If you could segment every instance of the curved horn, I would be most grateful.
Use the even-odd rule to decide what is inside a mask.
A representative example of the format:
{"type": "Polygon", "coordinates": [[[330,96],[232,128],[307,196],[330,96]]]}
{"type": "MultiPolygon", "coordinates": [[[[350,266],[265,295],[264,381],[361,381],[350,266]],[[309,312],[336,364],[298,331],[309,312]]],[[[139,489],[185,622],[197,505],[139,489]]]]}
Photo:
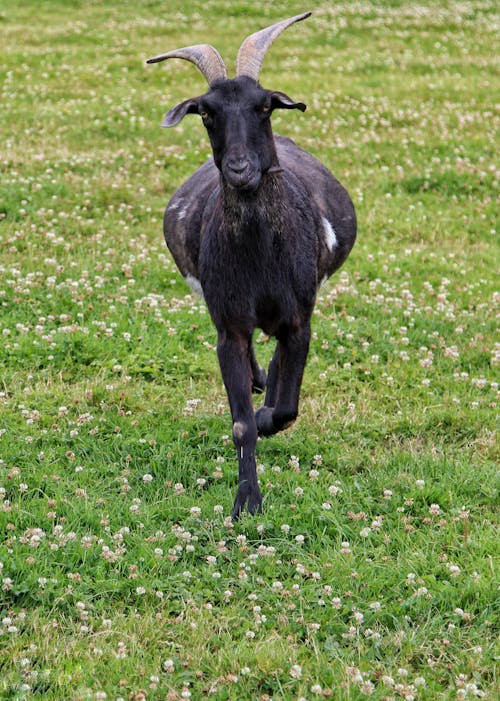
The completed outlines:
{"type": "Polygon", "coordinates": [[[277,37],[287,28],[292,24],[307,18],[311,15],[311,12],[306,12],[275,24],[251,35],[244,40],[238,52],[236,72],[237,76],[245,75],[257,80],[262,63],[266,52],[277,37]]]}
{"type": "Polygon", "coordinates": [[[217,80],[227,78],[227,72],[226,67],[222,58],[216,49],[206,43],[201,45],[195,45],[174,50],[167,53],[156,56],[147,60],[147,64],[156,63],[171,58],[178,58],[187,60],[195,64],[204,76],[210,86],[217,80]]]}

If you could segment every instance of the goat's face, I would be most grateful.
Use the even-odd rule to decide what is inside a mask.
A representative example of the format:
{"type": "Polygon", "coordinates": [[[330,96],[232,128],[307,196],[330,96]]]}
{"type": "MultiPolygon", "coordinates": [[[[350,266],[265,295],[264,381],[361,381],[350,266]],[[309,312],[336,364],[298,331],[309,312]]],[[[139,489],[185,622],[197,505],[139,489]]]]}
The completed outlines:
{"type": "Polygon", "coordinates": [[[264,174],[272,167],[278,167],[277,158],[272,133],[270,119],[273,110],[278,108],[306,110],[304,104],[295,102],[284,93],[265,90],[254,80],[245,76],[241,76],[231,80],[221,80],[214,83],[206,94],[186,101],[171,109],[166,116],[162,126],[174,126],[188,113],[198,113],[201,117],[209,135],[215,163],[227,184],[233,189],[247,193],[256,191],[264,174]]]}

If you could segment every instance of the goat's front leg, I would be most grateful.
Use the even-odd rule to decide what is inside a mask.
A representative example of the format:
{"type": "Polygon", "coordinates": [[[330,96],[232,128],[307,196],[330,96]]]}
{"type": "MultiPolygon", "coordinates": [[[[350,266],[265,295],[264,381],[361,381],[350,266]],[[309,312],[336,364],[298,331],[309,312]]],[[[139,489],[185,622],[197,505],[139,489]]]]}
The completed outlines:
{"type": "Polygon", "coordinates": [[[299,395],[310,342],[310,323],[308,322],[298,329],[290,331],[278,340],[276,351],[271,363],[268,378],[268,392],[266,396],[265,405],[256,412],[256,421],[259,435],[268,436],[286,428],[296,419],[298,413],[299,395]]]}
{"type": "Polygon", "coordinates": [[[247,504],[250,513],[261,512],[262,508],[262,499],[257,479],[255,452],[257,437],[257,429],[251,396],[253,377],[252,366],[249,355],[249,339],[242,335],[225,332],[219,332],[217,352],[222,375],[229,401],[233,423],[233,437],[237,452],[239,469],[238,491],[233,508],[232,517],[237,519],[247,504]]]}

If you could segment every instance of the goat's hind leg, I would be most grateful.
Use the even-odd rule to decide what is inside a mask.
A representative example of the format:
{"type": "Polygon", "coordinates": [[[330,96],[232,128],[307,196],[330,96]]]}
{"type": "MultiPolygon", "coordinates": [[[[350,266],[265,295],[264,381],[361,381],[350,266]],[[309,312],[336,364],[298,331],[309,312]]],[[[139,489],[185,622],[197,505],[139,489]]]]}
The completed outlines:
{"type": "Polygon", "coordinates": [[[249,352],[249,356],[252,374],[252,391],[255,393],[261,393],[265,390],[266,386],[266,374],[263,368],[259,364],[256,358],[253,347],[252,343],[250,343],[249,352]]]}

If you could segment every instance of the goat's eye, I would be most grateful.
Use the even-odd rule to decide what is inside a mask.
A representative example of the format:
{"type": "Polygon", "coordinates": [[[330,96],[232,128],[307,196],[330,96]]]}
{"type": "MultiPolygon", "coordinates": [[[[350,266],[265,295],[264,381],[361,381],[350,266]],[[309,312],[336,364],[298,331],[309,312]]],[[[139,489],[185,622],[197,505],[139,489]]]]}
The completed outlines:
{"type": "Polygon", "coordinates": [[[261,112],[265,114],[269,113],[271,110],[271,105],[267,103],[265,103],[261,108],[261,112]]]}
{"type": "Polygon", "coordinates": [[[200,115],[203,121],[205,121],[209,118],[209,114],[206,110],[202,110],[201,112],[200,110],[200,115]]]}

